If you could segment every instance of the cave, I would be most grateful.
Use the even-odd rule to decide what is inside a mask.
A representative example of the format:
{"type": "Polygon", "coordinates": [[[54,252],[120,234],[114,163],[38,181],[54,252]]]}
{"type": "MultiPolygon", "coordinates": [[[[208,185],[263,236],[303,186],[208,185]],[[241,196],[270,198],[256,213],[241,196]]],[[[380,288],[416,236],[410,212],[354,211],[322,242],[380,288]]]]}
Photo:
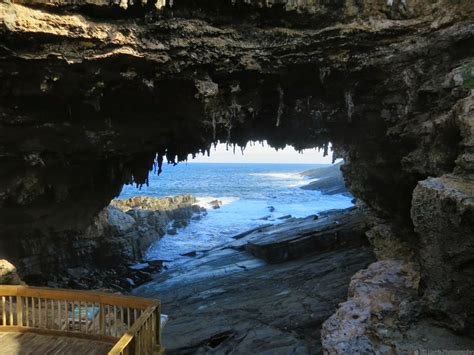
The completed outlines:
{"type": "MultiPolygon", "coordinates": [[[[376,258],[360,270],[354,270],[347,301],[333,307],[324,325],[316,324],[313,336],[321,332],[321,346],[314,351],[330,353],[398,353],[402,337],[415,323],[429,333],[432,326],[450,333],[449,339],[472,339],[474,329],[472,300],[474,263],[474,7],[473,1],[360,0],[220,0],[129,1],[85,0],[5,0],[0,3],[0,257],[10,260],[32,284],[45,282],[48,274],[82,263],[93,265],[106,246],[92,237],[104,210],[126,184],[146,185],[154,169],[161,171],[163,160],[177,165],[191,155],[209,152],[218,140],[239,148],[251,141],[267,141],[272,147],[319,148],[345,160],[342,171],[349,190],[366,208],[367,236],[376,258]],[[374,293],[360,291],[385,282],[389,286],[374,293]],[[398,305],[392,310],[383,309],[384,295],[398,305]]],[[[200,343],[216,349],[240,337],[231,329],[222,329],[200,343]]]]}

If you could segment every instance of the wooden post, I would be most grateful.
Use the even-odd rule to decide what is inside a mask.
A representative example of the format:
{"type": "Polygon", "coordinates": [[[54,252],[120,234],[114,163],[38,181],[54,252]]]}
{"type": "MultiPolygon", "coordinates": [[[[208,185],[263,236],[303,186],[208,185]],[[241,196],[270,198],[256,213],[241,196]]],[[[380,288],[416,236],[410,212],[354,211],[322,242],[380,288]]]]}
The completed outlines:
{"type": "Polygon", "coordinates": [[[16,298],[17,304],[17,325],[21,327],[23,327],[23,299],[21,296],[17,296],[16,298]]]}
{"type": "Polygon", "coordinates": [[[9,325],[13,326],[14,325],[13,320],[13,301],[12,296],[9,296],[9,325]]]}
{"type": "Polygon", "coordinates": [[[6,297],[2,296],[2,325],[6,326],[6,305],[5,298],[6,297]]]}
{"type": "Polygon", "coordinates": [[[100,334],[105,335],[105,322],[104,309],[104,305],[102,304],[100,304],[99,309],[99,330],[100,334]]]}
{"type": "Polygon", "coordinates": [[[155,337],[156,335],[156,341],[158,346],[161,347],[162,343],[161,342],[161,304],[159,304],[156,309],[155,311],[156,317],[156,332],[155,337]]]}
{"type": "Polygon", "coordinates": [[[129,349],[129,354],[136,354],[136,349],[137,349],[136,345],[137,337],[135,336],[130,343],[128,347],[129,349]]]}

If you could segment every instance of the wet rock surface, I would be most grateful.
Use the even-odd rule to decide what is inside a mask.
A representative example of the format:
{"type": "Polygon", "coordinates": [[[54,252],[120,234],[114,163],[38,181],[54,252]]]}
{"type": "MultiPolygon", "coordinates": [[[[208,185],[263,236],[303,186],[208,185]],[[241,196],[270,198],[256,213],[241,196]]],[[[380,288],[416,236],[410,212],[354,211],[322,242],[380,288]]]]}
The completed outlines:
{"type": "MultiPolygon", "coordinates": [[[[134,290],[133,294],[162,299],[163,312],[170,317],[163,334],[164,343],[168,353],[173,354],[227,353],[236,354],[256,353],[283,354],[297,353],[301,354],[320,353],[322,349],[319,336],[322,322],[333,313],[338,303],[346,299],[348,283],[353,272],[368,265],[374,259],[370,249],[362,240],[356,245],[340,245],[331,251],[314,250],[312,255],[301,255],[293,260],[270,264],[246,251],[243,246],[259,236],[266,238],[270,245],[268,234],[274,232],[274,243],[279,244],[278,232],[281,226],[264,226],[260,229],[241,234],[233,243],[199,254],[191,260],[155,276],[154,280],[134,290]]],[[[295,241],[299,230],[303,235],[308,231],[299,224],[300,219],[284,222],[287,228],[293,228],[295,241]]],[[[321,227],[322,222],[311,217],[314,231],[321,227]]],[[[345,214],[340,211],[334,214],[345,214]]]]}
{"type": "Polygon", "coordinates": [[[245,236],[245,243],[242,247],[249,253],[270,263],[277,263],[300,258],[304,256],[340,248],[343,246],[358,245],[366,241],[365,233],[366,229],[365,216],[362,211],[354,207],[346,211],[329,211],[305,218],[295,219],[289,223],[283,223],[279,226],[263,227],[245,236]]]}

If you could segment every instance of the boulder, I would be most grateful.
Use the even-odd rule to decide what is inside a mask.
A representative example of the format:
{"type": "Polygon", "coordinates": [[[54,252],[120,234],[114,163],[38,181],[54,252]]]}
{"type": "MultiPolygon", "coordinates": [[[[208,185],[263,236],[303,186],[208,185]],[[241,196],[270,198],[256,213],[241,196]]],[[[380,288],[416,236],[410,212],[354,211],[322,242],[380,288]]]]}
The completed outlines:
{"type": "Polygon", "coordinates": [[[447,325],[458,331],[470,329],[474,329],[474,305],[472,301],[474,290],[474,188],[471,180],[458,176],[446,175],[439,178],[429,178],[419,183],[414,191],[411,213],[412,218],[418,237],[418,245],[422,279],[425,286],[424,295],[424,301],[429,310],[447,325]]]}
{"type": "Polygon", "coordinates": [[[222,201],[216,200],[212,200],[214,201],[210,201],[209,204],[212,207],[210,208],[216,209],[220,208],[222,205],[222,201]]]}
{"type": "Polygon", "coordinates": [[[118,233],[125,233],[129,231],[134,227],[136,222],[134,218],[128,214],[117,208],[111,205],[107,208],[108,216],[108,224],[118,233]]]}
{"type": "Polygon", "coordinates": [[[22,280],[20,278],[17,273],[16,267],[8,261],[4,259],[0,259],[0,285],[17,285],[22,284],[22,280]]]}
{"type": "Polygon", "coordinates": [[[400,342],[402,338],[402,333],[398,327],[402,325],[404,319],[412,320],[417,310],[417,294],[419,287],[419,273],[414,264],[406,264],[400,261],[388,260],[373,263],[366,269],[360,271],[353,276],[349,286],[349,297],[347,301],[340,304],[338,310],[327,320],[323,324],[321,335],[324,352],[330,354],[396,354],[396,341],[400,342]]]}

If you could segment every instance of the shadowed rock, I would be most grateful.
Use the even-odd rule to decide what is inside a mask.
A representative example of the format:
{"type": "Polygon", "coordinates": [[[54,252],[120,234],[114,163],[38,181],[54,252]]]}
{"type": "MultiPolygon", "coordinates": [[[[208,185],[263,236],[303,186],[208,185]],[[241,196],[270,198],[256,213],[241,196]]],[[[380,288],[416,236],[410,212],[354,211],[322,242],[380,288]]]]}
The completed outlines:
{"type": "Polygon", "coordinates": [[[353,209],[341,211],[332,211],[321,213],[316,220],[313,215],[306,218],[298,219],[275,226],[265,228],[254,232],[246,236],[245,250],[269,263],[277,263],[299,258],[310,254],[319,253],[349,245],[358,245],[366,243],[365,233],[366,229],[364,214],[359,210],[353,207],[353,209]]]}
{"type": "MultiPolygon", "coordinates": [[[[310,256],[296,255],[294,261],[282,261],[277,264],[269,264],[244,250],[243,245],[274,230],[282,229],[295,230],[293,237],[297,238],[298,230],[303,236],[310,228],[304,229],[300,223],[306,219],[297,219],[274,226],[268,226],[242,234],[229,246],[221,246],[197,255],[189,261],[155,276],[153,281],[134,290],[134,294],[151,297],[161,297],[163,312],[169,315],[169,321],[164,329],[163,338],[168,354],[220,353],[251,354],[269,353],[274,354],[312,354],[322,352],[319,336],[322,322],[333,313],[338,303],[345,300],[350,278],[355,271],[367,265],[374,259],[369,247],[339,244],[330,251],[321,251],[310,256]]],[[[335,220],[338,213],[344,221],[345,211],[332,213],[335,220]]],[[[276,246],[280,243],[277,232],[273,241],[276,246]]],[[[291,247],[285,243],[288,252],[291,247]]],[[[267,237],[267,245],[272,244],[267,237]]]]}

